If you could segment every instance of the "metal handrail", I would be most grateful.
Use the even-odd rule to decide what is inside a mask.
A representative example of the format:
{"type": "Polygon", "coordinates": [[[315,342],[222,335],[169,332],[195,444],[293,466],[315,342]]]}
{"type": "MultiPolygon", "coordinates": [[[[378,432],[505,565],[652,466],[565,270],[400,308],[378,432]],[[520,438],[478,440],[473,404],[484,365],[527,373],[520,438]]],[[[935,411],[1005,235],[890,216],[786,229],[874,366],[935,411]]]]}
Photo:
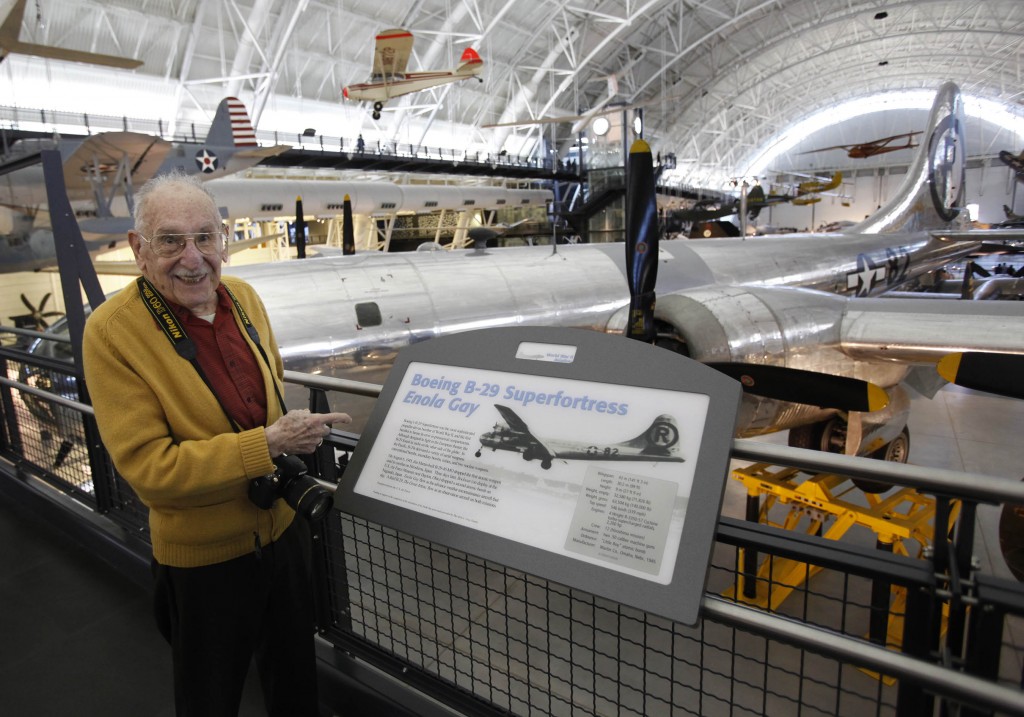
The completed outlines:
{"type": "MultiPolygon", "coordinates": [[[[915,488],[927,493],[970,499],[977,502],[995,504],[1006,502],[1024,504],[1024,483],[984,474],[890,462],[870,458],[828,453],[814,450],[767,443],[751,439],[735,438],[732,443],[731,456],[736,459],[790,466],[816,472],[823,472],[868,479],[889,484],[915,488]]],[[[283,372],[285,382],[326,391],[334,391],[369,397],[378,397],[383,387],[378,384],[322,376],[287,370],[283,372]]],[[[63,406],[91,414],[91,406],[0,376],[0,383],[53,401],[63,406]]]]}

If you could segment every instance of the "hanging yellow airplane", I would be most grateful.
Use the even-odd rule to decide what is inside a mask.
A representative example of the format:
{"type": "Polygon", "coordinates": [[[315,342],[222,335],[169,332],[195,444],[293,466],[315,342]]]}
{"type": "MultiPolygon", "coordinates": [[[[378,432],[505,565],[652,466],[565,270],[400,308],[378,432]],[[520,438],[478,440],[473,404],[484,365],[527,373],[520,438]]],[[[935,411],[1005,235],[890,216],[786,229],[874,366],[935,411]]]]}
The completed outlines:
{"type": "Polygon", "coordinates": [[[134,69],[142,65],[141,61],[135,59],[67,49],[44,45],[23,42],[18,39],[27,0],[17,0],[0,26],[0,62],[10,54],[29,55],[52,59],[102,65],[126,69],[134,69]]]}
{"type": "Polygon", "coordinates": [[[483,61],[474,49],[466,48],[457,67],[449,71],[433,71],[405,72],[413,44],[413,34],[405,29],[396,28],[384,31],[376,36],[371,77],[368,82],[347,86],[342,89],[343,96],[348,100],[373,102],[373,119],[379,119],[384,103],[392,98],[477,76],[483,68],[483,61]]]}
{"type": "Polygon", "coordinates": [[[815,194],[833,189],[839,186],[842,182],[843,177],[842,172],[837,171],[829,179],[813,178],[798,184],[797,191],[798,196],[810,194],[815,194]]]}

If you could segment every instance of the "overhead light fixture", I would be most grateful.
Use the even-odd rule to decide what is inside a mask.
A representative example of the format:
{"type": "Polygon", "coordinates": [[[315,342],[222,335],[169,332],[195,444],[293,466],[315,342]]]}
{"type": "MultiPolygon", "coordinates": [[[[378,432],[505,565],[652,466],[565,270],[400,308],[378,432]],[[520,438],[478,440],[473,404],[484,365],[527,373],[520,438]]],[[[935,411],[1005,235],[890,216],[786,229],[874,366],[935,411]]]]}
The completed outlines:
{"type": "Polygon", "coordinates": [[[884,19],[888,17],[888,13],[885,11],[880,11],[874,15],[874,19],[876,20],[880,20],[884,19]]]}
{"type": "Polygon", "coordinates": [[[610,121],[605,117],[602,116],[595,119],[592,125],[594,134],[598,136],[603,136],[610,130],[610,121]]]}
{"type": "Polygon", "coordinates": [[[642,118],[640,115],[636,115],[633,119],[633,131],[636,136],[642,136],[643,124],[642,118]]]}

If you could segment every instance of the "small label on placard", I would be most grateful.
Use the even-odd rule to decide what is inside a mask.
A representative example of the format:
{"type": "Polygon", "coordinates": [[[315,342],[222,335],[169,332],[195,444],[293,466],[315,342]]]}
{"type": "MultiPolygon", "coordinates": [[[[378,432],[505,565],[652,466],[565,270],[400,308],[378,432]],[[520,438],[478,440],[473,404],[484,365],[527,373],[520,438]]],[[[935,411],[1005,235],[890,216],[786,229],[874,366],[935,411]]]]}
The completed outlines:
{"type": "Polygon", "coordinates": [[[575,359],[577,346],[528,342],[521,342],[518,347],[515,358],[520,359],[561,363],[572,363],[575,359]]]}

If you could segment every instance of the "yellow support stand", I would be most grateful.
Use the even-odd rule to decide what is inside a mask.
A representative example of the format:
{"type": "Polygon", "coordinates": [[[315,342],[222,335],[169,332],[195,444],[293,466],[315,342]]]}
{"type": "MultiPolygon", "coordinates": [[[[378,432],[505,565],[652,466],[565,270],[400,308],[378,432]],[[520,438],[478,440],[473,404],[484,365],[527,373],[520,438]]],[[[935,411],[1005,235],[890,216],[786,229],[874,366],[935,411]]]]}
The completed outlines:
{"type": "MultiPolygon", "coordinates": [[[[901,488],[886,494],[865,493],[857,489],[846,476],[831,474],[810,475],[797,469],[758,463],[732,471],[733,478],[743,481],[749,501],[761,499],[758,517],[759,523],[796,531],[803,523],[806,534],[819,534],[830,540],[839,540],[855,525],[869,528],[874,533],[879,547],[901,555],[909,555],[907,541],[917,541],[916,558],[927,547],[931,546],[934,534],[935,501],[909,488],[901,488]],[[788,507],[779,523],[770,518],[771,510],[779,505],[788,507]]],[[[741,569],[736,585],[725,593],[726,597],[771,611],[777,610],[787,597],[823,568],[790,559],[775,558],[761,562],[754,583],[754,590],[747,591],[745,571],[741,569]]],[[[888,646],[901,645],[906,592],[901,588],[893,587],[886,636],[888,646]]],[[[959,511],[959,502],[951,505],[951,524],[955,522],[959,511]]],[[[745,551],[740,548],[739,565],[744,566],[745,551]]]]}

